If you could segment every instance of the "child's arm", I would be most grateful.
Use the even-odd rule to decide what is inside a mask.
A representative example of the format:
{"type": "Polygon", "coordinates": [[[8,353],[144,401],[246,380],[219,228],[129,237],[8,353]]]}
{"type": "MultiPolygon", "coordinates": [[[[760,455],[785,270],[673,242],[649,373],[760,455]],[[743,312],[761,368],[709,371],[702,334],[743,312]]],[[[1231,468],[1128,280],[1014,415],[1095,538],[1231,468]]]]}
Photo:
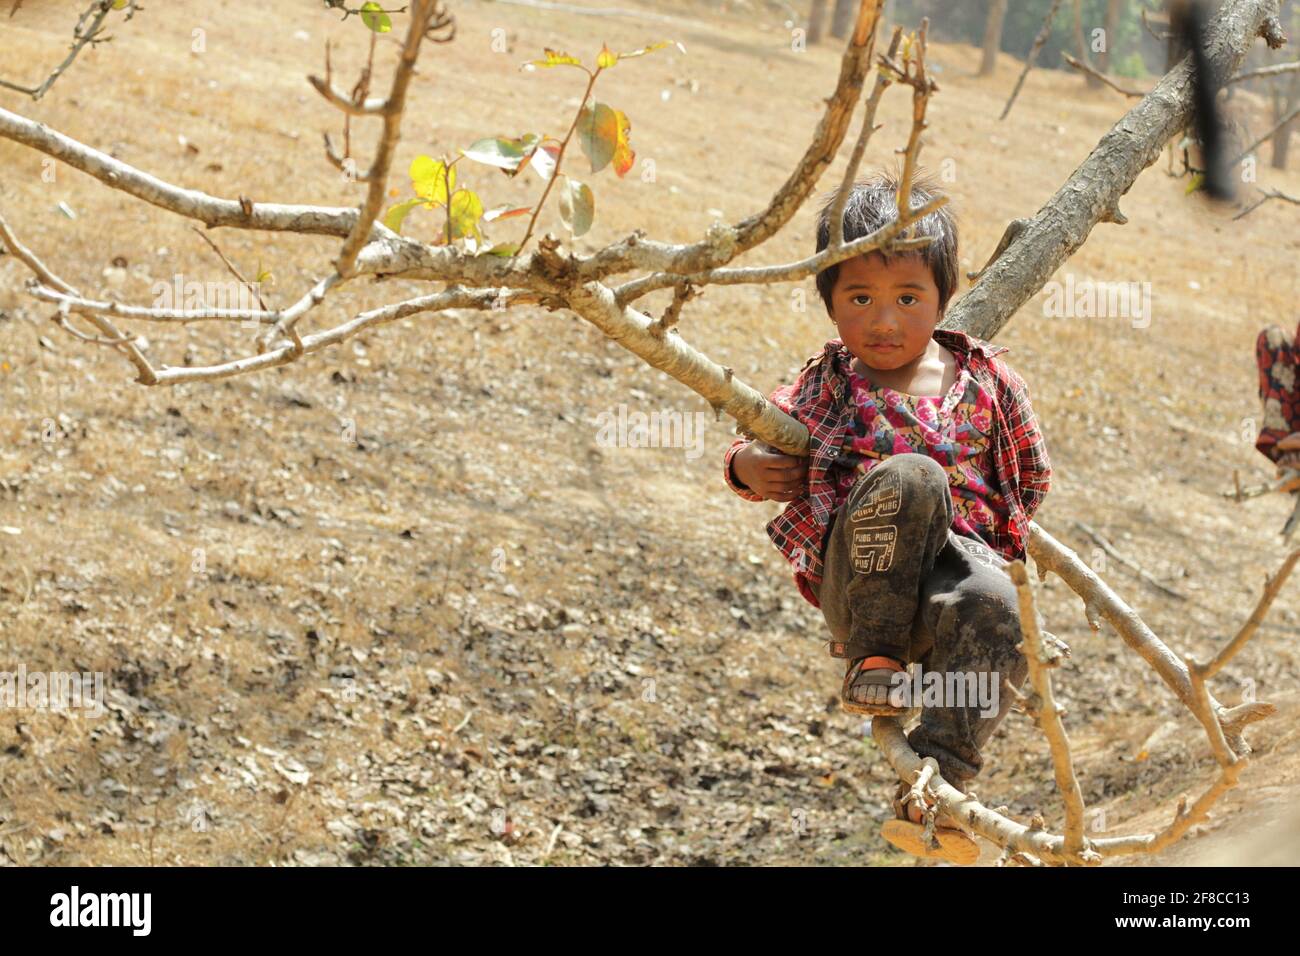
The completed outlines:
{"type": "MultiPolygon", "coordinates": [[[[760,502],[769,499],[762,494],[756,492],[740,481],[733,469],[733,462],[737,454],[754,444],[754,440],[742,437],[735,440],[724,455],[724,479],[729,487],[738,495],[746,500],[760,502]]],[[[792,384],[780,386],[771,393],[769,400],[787,414],[793,414],[793,400],[798,391],[802,379],[802,375],[792,384]]]]}
{"type": "Polygon", "coordinates": [[[741,437],[736,439],[724,455],[724,479],[729,487],[739,496],[750,501],[760,501],[764,499],[739,482],[732,469],[732,462],[736,454],[751,444],[754,440],[741,437]]]}
{"type": "Polygon", "coordinates": [[[1024,378],[1004,364],[1005,378],[1003,382],[1006,392],[1005,417],[1011,432],[1013,444],[1017,451],[1021,501],[1027,517],[1032,518],[1050,488],[1052,469],[1046,446],[1030,401],[1029,390],[1024,378]]]}

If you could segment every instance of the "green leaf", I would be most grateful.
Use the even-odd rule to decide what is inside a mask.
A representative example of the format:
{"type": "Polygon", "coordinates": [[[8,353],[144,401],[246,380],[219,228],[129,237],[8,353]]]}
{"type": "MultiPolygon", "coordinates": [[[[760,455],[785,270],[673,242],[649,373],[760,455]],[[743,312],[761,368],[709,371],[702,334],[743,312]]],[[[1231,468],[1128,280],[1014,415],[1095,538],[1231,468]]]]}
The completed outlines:
{"type": "Polygon", "coordinates": [[[430,157],[422,155],[413,160],[409,171],[414,191],[425,200],[437,205],[446,205],[449,188],[454,191],[456,183],[456,171],[454,166],[448,168],[442,160],[434,160],[430,157]]]}
{"type": "Polygon", "coordinates": [[[373,0],[370,0],[362,5],[360,14],[363,22],[370,30],[376,33],[389,33],[392,28],[391,18],[383,11],[381,5],[373,0]]]}
{"type": "Polygon", "coordinates": [[[1185,196],[1199,189],[1203,188],[1204,182],[1204,174],[1197,173],[1192,176],[1185,190],[1185,196]]]}
{"type": "Polygon", "coordinates": [[[483,216],[483,207],[480,199],[471,189],[459,189],[451,197],[450,211],[452,239],[471,235],[476,238],[482,238],[477,225],[479,219],[483,216]]]}
{"type": "Polygon", "coordinates": [[[471,160],[500,168],[509,172],[515,172],[526,156],[524,140],[514,140],[497,137],[481,139],[472,144],[469,148],[458,150],[462,155],[471,160]]]}
{"type": "Polygon", "coordinates": [[[577,126],[577,131],[581,148],[590,161],[592,173],[598,172],[611,162],[618,142],[619,134],[619,122],[617,112],[605,104],[597,102],[593,106],[585,107],[580,115],[577,126]]]}
{"type": "Polygon", "coordinates": [[[128,6],[129,0],[114,0],[113,7],[111,7],[115,10],[120,10],[125,8],[128,6]]]}
{"type": "Polygon", "coordinates": [[[425,200],[417,198],[396,204],[389,209],[382,220],[384,225],[395,232],[400,233],[405,218],[410,211],[417,206],[426,204],[425,200]]]}
{"type": "Polygon", "coordinates": [[[586,233],[591,227],[594,217],[594,198],[590,186],[566,176],[559,197],[559,209],[562,221],[576,238],[586,233]]]}
{"type": "Polygon", "coordinates": [[[503,257],[513,256],[521,246],[518,242],[504,242],[496,244],[486,251],[485,254],[503,257]]]}

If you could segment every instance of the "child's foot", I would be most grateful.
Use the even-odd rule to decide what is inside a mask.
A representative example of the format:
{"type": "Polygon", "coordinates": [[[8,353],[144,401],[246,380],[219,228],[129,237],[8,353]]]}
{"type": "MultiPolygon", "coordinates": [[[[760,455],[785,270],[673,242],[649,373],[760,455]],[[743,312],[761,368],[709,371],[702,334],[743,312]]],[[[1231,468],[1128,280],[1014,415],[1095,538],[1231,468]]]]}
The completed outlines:
{"type": "Polygon", "coordinates": [[[906,668],[902,662],[894,658],[876,655],[852,659],[848,664],[841,692],[841,705],[844,710],[851,713],[878,716],[898,716],[905,713],[906,708],[894,706],[889,700],[890,694],[896,685],[894,675],[905,672],[906,668]]]}
{"type": "Polygon", "coordinates": [[[914,801],[903,801],[911,788],[902,783],[896,796],[894,807],[899,819],[888,821],[882,826],[882,836],[894,846],[918,857],[943,860],[958,865],[970,865],[978,860],[980,853],[979,846],[974,838],[959,828],[934,823],[934,843],[926,842],[924,834],[924,812],[914,801]]]}

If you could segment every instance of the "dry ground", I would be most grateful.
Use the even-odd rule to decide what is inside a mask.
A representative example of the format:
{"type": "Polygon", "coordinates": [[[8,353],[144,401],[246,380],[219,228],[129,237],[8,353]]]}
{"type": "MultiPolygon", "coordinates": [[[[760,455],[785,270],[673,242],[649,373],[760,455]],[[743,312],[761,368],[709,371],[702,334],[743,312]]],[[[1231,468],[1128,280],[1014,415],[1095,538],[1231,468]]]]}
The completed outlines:
{"type": "MultiPolygon", "coordinates": [[[[105,671],[110,712],[99,720],[30,711],[0,713],[0,861],[51,864],[310,863],[813,863],[911,865],[878,838],[891,772],[835,698],[840,673],[823,652],[821,615],[800,599],[762,527],[780,506],[742,502],[723,487],[718,463],[732,430],[707,414],[701,451],[599,447],[594,418],[619,406],[708,413],[706,405],[571,315],[532,310],[408,319],[285,369],[216,384],[148,390],[117,355],[64,337],[22,291],[25,268],[0,257],[0,527],[0,643],[0,669],[105,671]]],[[[1234,632],[1282,555],[1283,500],[1224,501],[1235,468],[1250,483],[1271,474],[1252,446],[1257,407],[1253,338],[1265,321],[1294,327],[1300,221],[1294,208],[1272,202],[1238,223],[1189,199],[1159,161],[1123,200],[1128,226],[1101,225],[1056,278],[1151,282],[1152,320],[1046,318],[1037,297],[998,336],[1031,386],[1056,469],[1039,523],[1090,558],[1093,546],[1071,523],[1083,519],[1189,600],[1171,600],[1112,563],[1105,574],[1176,651],[1205,655],[1234,632]]],[[[576,246],[592,250],[638,226],[662,240],[692,240],[719,214],[734,222],[770,197],[806,145],[837,71],[838,49],[794,53],[778,20],[737,13],[702,20],[683,3],[653,6],[693,22],[561,16],[515,5],[455,2],[459,39],[428,51],[414,88],[398,165],[496,133],[563,130],[582,90],[577,72],[518,73],[516,65],[550,45],[585,56],[671,36],[687,46],[628,62],[601,78],[598,95],[629,113],[637,155],[655,161],[654,179],[596,177],[597,226],[576,246]]],[[[305,0],[267,4],[160,3],[80,61],[39,105],[0,91],[1,103],[168,180],[227,197],[347,204],[361,194],[323,161],[319,135],[340,123],[305,83],[332,37],[337,69],[361,62],[365,33],[305,0]]],[[[995,121],[1019,64],[1004,56],[993,80],[975,80],[976,49],[938,44],[926,165],[950,159],[967,269],[982,264],[1009,218],[1034,214],[1127,106],[1063,73],[1035,72],[1007,122],[995,121]]],[[[1093,635],[1061,581],[1038,590],[1050,627],[1074,648],[1058,679],[1088,803],[1104,809],[1107,834],[1161,826],[1214,769],[1198,727],[1108,627],[1093,635]]],[[[0,207],[28,244],[82,290],[149,302],[154,281],[224,279],[223,269],[187,224],[63,167],[45,182],[41,155],[0,140],[0,207]]],[[[1171,849],[1162,859],[1182,863],[1208,841],[1237,847],[1297,791],[1297,585],[1292,584],[1255,640],[1213,687],[1229,703],[1251,688],[1282,711],[1249,734],[1260,755],[1203,836],[1171,849]]],[[[787,379],[832,331],[819,309],[793,310],[791,287],[712,288],[683,314],[683,336],[764,392],[787,379]]],[[[1012,713],[990,747],[977,789],[986,800],[1060,824],[1045,745],[1026,716],[1012,713]]],[[[272,268],[281,300],[297,296],[329,259],[336,241],[224,230],[212,234],[244,269],[272,268]]],[[[35,79],[60,57],[77,3],[30,4],[0,27],[0,70],[10,79],[35,79]]],[[[209,362],[247,349],[247,332],[145,328],[155,360],[209,362]]],[[[322,324],[419,290],[415,283],[356,283],[314,316],[322,324]]],[[[880,166],[905,139],[907,96],[891,90],[866,164],[880,166]]],[[[749,262],[776,262],[812,251],[812,205],[749,262]]],[[[537,180],[510,182],[485,168],[465,171],[492,203],[537,196],[537,180]]],[[[1237,100],[1252,132],[1267,128],[1261,100],[1237,100]]],[[[1261,171],[1262,181],[1296,194],[1300,172],[1261,171]]],[[[409,232],[433,235],[417,211],[409,232]]],[[[364,159],[375,130],[356,133],[364,159]]]]}

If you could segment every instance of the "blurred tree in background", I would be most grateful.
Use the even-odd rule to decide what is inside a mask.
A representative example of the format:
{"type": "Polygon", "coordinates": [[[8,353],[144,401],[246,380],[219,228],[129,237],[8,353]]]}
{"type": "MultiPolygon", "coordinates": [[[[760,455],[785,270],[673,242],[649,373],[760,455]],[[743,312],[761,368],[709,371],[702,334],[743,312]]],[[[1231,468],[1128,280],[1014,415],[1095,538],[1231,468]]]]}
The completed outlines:
{"type": "MultiPolygon", "coordinates": [[[[982,47],[989,12],[994,0],[893,0],[887,11],[887,18],[896,23],[916,25],[922,17],[930,17],[930,37],[945,42],[960,42],[982,47]]],[[[1164,72],[1164,50],[1142,27],[1140,17],[1141,9],[1158,14],[1163,8],[1165,0],[1124,0],[1111,14],[1115,19],[1115,36],[1108,38],[1107,72],[1121,76],[1137,76],[1164,72]]],[[[1026,55],[1051,5],[1051,0],[1009,0],[1002,29],[1001,50],[1019,59],[1026,55]]],[[[1061,57],[1062,52],[1074,53],[1076,43],[1073,22],[1073,4],[1062,3],[1054,20],[1053,29],[1038,59],[1038,65],[1045,68],[1071,69],[1061,57]]],[[[1091,40],[1091,30],[1105,25],[1109,7],[1115,7],[1114,0],[1083,0],[1084,28],[1091,40]]],[[[1095,53],[1090,58],[1098,63],[1095,53]]]]}

